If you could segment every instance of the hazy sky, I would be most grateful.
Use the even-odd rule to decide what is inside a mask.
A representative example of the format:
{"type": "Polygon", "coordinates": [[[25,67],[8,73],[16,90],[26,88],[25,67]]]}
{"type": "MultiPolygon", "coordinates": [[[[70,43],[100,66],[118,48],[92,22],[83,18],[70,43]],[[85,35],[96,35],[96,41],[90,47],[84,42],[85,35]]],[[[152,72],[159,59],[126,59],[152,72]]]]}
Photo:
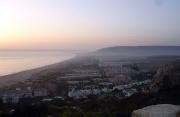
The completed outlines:
{"type": "Polygon", "coordinates": [[[121,45],[180,45],[180,0],[0,0],[0,49],[70,49],[94,49],[108,46],[121,45]]]}

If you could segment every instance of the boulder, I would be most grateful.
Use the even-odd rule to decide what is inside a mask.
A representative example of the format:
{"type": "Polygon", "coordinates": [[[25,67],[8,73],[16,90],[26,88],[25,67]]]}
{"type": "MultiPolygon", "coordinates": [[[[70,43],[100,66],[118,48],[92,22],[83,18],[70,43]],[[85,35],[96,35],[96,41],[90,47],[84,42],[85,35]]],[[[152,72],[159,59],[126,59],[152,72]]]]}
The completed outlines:
{"type": "Polygon", "coordinates": [[[180,117],[180,110],[176,115],[176,117],[180,117]]]}
{"type": "Polygon", "coordinates": [[[178,113],[180,110],[180,106],[173,105],[169,104],[161,104],[159,105],[154,105],[150,106],[140,109],[136,110],[132,112],[132,117],[176,117],[178,113]]]}

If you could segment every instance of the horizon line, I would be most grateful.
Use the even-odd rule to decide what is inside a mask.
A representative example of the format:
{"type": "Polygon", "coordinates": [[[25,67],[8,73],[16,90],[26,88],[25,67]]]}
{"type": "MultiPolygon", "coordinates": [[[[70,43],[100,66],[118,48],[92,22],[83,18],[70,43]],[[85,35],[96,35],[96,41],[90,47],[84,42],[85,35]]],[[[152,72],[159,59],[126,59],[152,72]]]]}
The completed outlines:
{"type": "MultiPolygon", "coordinates": [[[[4,48],[0,49],[0,51],[79,51],[88,50],[86,49],[59,49],[61,48],[57,49],[59,48],[55,49],[50,49],[52,48],[49,49],[45,48],[39,49],[35,48],[37,49],[29,48],[23,48],[25,49],[21,48],[23,49],[19,48],[21,49],[15,49],[4,48]]],[[[109,46],[98,48],[95,50],[99,49],[113,47],[180,47],[180,45],[116,45],[112,46],[109,46]]]]}

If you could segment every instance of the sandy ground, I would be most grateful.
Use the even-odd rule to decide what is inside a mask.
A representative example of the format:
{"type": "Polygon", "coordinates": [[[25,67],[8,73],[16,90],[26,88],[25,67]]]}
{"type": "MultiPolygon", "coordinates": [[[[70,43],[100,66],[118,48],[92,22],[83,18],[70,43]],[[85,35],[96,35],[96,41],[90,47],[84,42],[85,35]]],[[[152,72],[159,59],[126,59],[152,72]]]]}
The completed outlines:
{"type": "Polygon", "coordinates": [[[65,66],[70,63],[71,63],[72,59],[71,59],[69,60],[68,60],[58,63],[50,65],[49,65],[42,67],[34,69],[24,71],[8,75],[4,76],[0,76],[0,87],[8,86],[14,84],[18,83],[19,82],[23,82],[27,80],[28,79],[32,78],[33,75],[40,74],[38,73],[45,74],[47,72],[54,70],[58,69],[56,68],[61,68],[65,66]]]}

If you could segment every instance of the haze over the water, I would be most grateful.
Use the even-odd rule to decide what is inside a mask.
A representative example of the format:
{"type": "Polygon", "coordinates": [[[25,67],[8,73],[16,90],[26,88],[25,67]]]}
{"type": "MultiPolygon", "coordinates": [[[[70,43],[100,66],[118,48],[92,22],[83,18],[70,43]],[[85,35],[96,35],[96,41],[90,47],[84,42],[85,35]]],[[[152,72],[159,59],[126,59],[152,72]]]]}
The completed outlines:
{"type": "Polygon", "coordinates": [[[61,62],[65,60],[69,59],[75,56],[75,53],[71,52],[55,51],[0,51],[0,76],[6,75],[10,74],[27,70],[41,67],[52,64],[61,62]]]}
{"type": "Polygon", "coordinates": [[[110,46],[119,45],[180,45],[180,0],[0,0],[0,49],[55,49],[82,50],[80,49],[89,50],[110,46]]]}

